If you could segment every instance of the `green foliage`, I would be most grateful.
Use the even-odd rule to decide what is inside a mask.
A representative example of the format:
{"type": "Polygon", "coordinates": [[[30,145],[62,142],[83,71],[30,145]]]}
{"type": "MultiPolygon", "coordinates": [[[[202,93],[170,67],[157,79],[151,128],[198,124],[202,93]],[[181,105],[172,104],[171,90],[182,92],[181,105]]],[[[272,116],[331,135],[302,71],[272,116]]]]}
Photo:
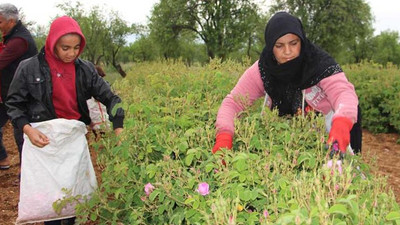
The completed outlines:
{"type": "Polygon", "coordinates": [[[392,64],[400,65],[400,40],[399,33],[397,32],[384,31],[379,34],[372,39],[373,54],[371,54],[371,58],[370,59],[377,63],[383,64],[383,65],[389,62],[394,63],[392,64]]]}
{"type": "Polygon", "coordinates": [[[348,78],[355,86],[356,91],[359,98],[359,103],[362,110],[362,115],[363,119],[362,126],[373,132],[387,132],[400,131],[400,117],[399,113],[400,105],[400,71],[398,67],[389,63],[384,67],[379,64],[363,62],[363,63],[344,66],[344,70],[348,78]]]}
{"type": "Polygon", "coordinates": [[[117,81],[113,85],[124,100],[123,106],[126,110],[125,130],[121,138],[121,145],[115,146],[116,140],[103,138],[104,149],[98,153],[98,162],[104,169],[101,175],[100,187],[90,200],[79,205],[77,209],[79,223],[91,221],[102,224],[305,224],[390,224],[399,223],[399,207],[382,177],[373,176],[366,165],[356,156],[347,156],[343,163],[343,172],[324,166],[327,162],[325,143],[324,121],[321,117],[311,114],[305,118],[301,117],[286,118],[278,117],[276,112],[267,110],[260,116],[261,102],[256,103],[236,120],[234,146],[232,151],[224,150],[212,156],[211,149],[214,143],[215,131],[214,124],[217,111],[222,100],[235,84],[243,71],[250,65],[212,60],[209,65],[202,67],[188,67],[182,62],[137,63],[125,79],[117,81]],[[201,182],[209,183],[209,194],[202,195],[196,190],[201,182]],[[144,188],[150,182],[155,188],[146,194],[144,188]],[[222,158],[227,166],[221,163],[222,158]]]}
{"type": "Polygon", "coordinates": [[[226,60],[228,53],[239,49],[243,43],[249,43],[251,46],[257,23],[259,20],[259,7],[251,1],[247,0],[234,1],[234,0],[223,1],[219,0],[208,1],[182,0],[163,0],[153,8],[149,27],[152,35],[154,35],[156,42],[161,43],[165,50],[171,54],[179,44],[180,36],[188,31],[196,35],[197,39],[201,39],[205,44],[208,58],[213,58],[218,57],[226,60]]]}

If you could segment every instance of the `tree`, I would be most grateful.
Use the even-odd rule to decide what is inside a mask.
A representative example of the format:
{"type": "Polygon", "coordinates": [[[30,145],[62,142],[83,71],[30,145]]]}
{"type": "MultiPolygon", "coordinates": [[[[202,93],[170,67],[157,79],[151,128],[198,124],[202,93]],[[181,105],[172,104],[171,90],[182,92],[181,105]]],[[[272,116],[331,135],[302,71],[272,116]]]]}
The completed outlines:
{"type": "Polygon", "coordinates": [[[372,18],[370,7],[364,0],[354,0],[350,1],[346,0],[275,0],[275,2],[271,7],[271,13],[284,10],[299,17],[302,21],[304,28],[309,39],[321,47],[335,57],[342,51],[354,50],[355,46],[373,34],[372,24],[373,16],[372,18]]]}
{"type": "Polygon", "coordinates": [[[194,32],[198,38],[203,41],[206,47],[208,57],[213,58],[217,57],[225,59],[230,52],[237,50],[242,46],[242,44],[248,42],[250,36],[254,34],[255,27],[254,25],[259,17],[257,13],[260,9],[256,4],[249,0],[162,0],[154,6],[149,26],[151,31],[161,43],[166,43],[166,46],[178,46],[179,35],[186,31],[194,32]]]}
{"type": "Polygon", "coordinates": [[[229,58],[235,59],[238,60],[242,60],[244,56],[245,56],[253,62],[254,61],[258,59],[259,59],[261,53],[265,45],[264,35],[267,22],[270,17],[269,13],[264,13],[266,14],[259,15],[257,20],[255,20],[253,24],[254,28],[253,32],[248,34],[247,37],[246,42],[242,43],[242,47],[237,51],[234,51],[229,54],[229,58]]]}
{"type": "Polygon", "coordinates": [[[370,58],[375,62],[385,65],[389,62],[393,63],[394,64],[400,65],[400,46],[399,39],[400,41],[399,33],[395,31],[383,31],[383,32],[372,39],[373,53],[370,58]]]}
{"type": "Polygon", "coordinates": [[[124,49],[124,55],[129,57],[127,61],[136,62],[141,62],[148,61],[156,59],[157,54],[157,50],[155,46],[148,36],[140,36],[137,40],[129,45],[129,47],[124,49]]]}
{"type": "Polygon", "coordinates": [[[121,76],[125,77],[127,75],[119,63],[118,58],[121,48],[126,45],[126,37],[134,32],[134,26],[128,26],[126,22],[119,17],[117,12],[112,11],[110,12],[105,12],[97,6],[93,7],[88,13],[84,11],[81,3],[78,1],[73,5],[69,2],[57,5],[57,7],[64,11],[68,15],[77,20],[81,27],[82,31],[86,38],[86,49],[82,56],[97,65],[102,61],[107,64],[111,65],[119,72],[121,76]],[[103,16],[108,15],[110,16],[103,16]]]}
{"type": "Polygon", "coordinates": [[[109,48],[105,49],[103,47],[107,62],[111,63],[116,70],[125,78],[126,74],[122,68],[118,61],[118,54],[123,46],[125,46],[127,41],[126,40],[127,35],[133,33],[132,27],[127,26],[126,22],[119,17],[117,13],[113,11],[111,14],[111,19],[106,27],[108,31],[108,35],[106,37],[103,41],[104,42],[110,43],[106,46],[109,48]]]}

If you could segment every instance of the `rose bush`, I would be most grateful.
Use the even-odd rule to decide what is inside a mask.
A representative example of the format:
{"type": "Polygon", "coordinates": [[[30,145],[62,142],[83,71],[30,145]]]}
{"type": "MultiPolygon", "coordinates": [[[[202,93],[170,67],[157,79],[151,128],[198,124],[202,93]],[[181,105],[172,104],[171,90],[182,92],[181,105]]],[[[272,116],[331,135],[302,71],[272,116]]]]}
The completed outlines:
{"type": "Polygon", "coordinates": [[[280,118],[275,111],[266,110],[261,116],[261,101],[250,108],[237,120],[233,147],[231,151],[224,150],[213,155],[211,150],[214,143],[215,131],[214,126],[216,114],[221,101],[234,85],[246,66],[237,63],[212,61],[208,67],[187,67],[180,63],[139,63],[127,78],[113,85],[123,99],[127,114],[122,144],[116,146],[112,136],[103,140],[104,149],[99,152],[98,162],[104,168],[99,189],[91,199],[77,208],[79,222],[83,223],[89,220],[109,224],[389,224],[400,223],[399,207],[384,178],[371,174],[367,165],[357,156],[348,155],[339,164],[336,158],[330,159],[325,144],[326,136],[323,118],[311,113],[306,117],[280,118]],[[222,157],[226,165],[221,164],[222,157]]]}

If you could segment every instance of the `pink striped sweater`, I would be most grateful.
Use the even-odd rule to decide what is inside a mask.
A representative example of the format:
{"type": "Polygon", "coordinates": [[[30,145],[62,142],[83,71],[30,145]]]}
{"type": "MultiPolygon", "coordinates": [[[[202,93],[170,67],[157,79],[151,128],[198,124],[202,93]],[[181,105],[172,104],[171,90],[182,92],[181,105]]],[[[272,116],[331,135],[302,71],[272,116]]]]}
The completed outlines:
{"type": "MultiPolygon", "coordinates": [[[[355,124],[357,121],[357,114],[358,98],[355,92],[354,86],[348,81],[344,73],[342,72],[323,79],[318,84],[302,91],[305,93],[305,101],[307,101],[308,105],[325,115],[333,115],[332,119],[336,117],[345,117],[351,119],[355,124]]],[[[237,114],[244,110],[248,106],[252,105],[255,100],[265,96],[264,86],[259,72],[258,61],[256,61],[251,67],[246,70],[230,93],[226,96],[221,105],[218,112],[216,122],[217,134],[223,132],[230,133],[233,137],[234,131],[234,120],[237,114]]],[[[272,101],[268,96],[267,104],[270,108],[272,104],[272,101]]]]}

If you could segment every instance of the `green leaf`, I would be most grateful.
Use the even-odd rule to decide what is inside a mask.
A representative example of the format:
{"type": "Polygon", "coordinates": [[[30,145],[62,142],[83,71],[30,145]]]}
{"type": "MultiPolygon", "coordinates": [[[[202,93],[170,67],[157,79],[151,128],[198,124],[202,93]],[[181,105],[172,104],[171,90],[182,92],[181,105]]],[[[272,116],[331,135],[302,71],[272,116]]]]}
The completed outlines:
{"type": "Polygon", "coordinates": [[[193,198],[189,198],[185,200],[184,204],[186,205],[191,203],[195,201],[195,199],[193,198]]]}
{"type": "Polygon", "coordinates": [[[214,164],[212,163],[208,163],[205,167],[205,169],[206,173],[207,173],[211,172],[214,168],[214,164]]]}
{"type": "Polygon", "coordinates": [[[295,216],[291,214],[285,214],[281,216],[280,216],[278,220],[277,219],[277,224],[288,224],[294,221],[294,218],[295,216]]]}
{"type": "Polygon", "coordinates": [[[155,174],[157,170],[157,167],[153,164],[151,164],[146,167],[146,171],[149,177],[150,178],[154,177],[155,174]]]}
{"type": "Polygon", "coordinates": [[[245,170],[247,170],[248,166],[246,160],[244,159],[240,159],[236,162],[235,163],[235,168],[240,172],[241,172],[245,170]]]}
{"type": "Polygon", "coordinates": [[[191,209],[186,211],[185,210],[185,215],[186,213],[185,217],[188,218],[192,217],[195,213],[196,214],[197,211],[193,209],[191,209]]]}
{"type": "Polygon", "coordinates": [[[188,145],[186,141],[184,141],[180,143],[179,142],[178,146],[177,146],[180,151],[181,152],[185,152],[185,151],[188,147],[188,145]]]}
{"type": "Polygon", "coordinates": [[[229,171],[229,178],[232,179],[236,178],[237,177],[241,175],[236,171],[232,170],[233,171],[229,171]]]}
{"type": "Polygon", "coordinates": [[[187,185],[189,189],[192,189],[194,185],[197,181],[193,178],[189,178],[188,183],[187,185]]]}
{"type": "Polygon", "coordinates": [[[152,153],[153,151],[153,149],[151,145],[147,145],[146,148],[146,152],[148,153],[152,153]]]}
{"type": "Polygon", "coordinates": [[[194,201],[193,205],[193,209],[197,209],[199,207],[200,203],[198,200],[196,201],[194,201]]]}
{"type": "Polygon", "coordinates": [[[159,200],[160,202],[164,201],[165,197],[165,193],[164,192],[160,192],[159,196],[159,200]]]}
{"type": "Polygon", "coordinates": [[[194,148],[190,149],[186,152],[187,155],[191,154],[195,154],[197,151],[197,149],[192,149],[194,148]]]}
{"type": "Polygon", "coordinates": [[[97,219],[97,211],[92,213],[91,212],[90,219],[92,221],[96,221],[97,219]]]}
{"type": "Polygon", "coordinates": [[[338,225],[347,225],[347,223],[346,222],[339,219],[335,218],[333,222],[333,224],[338,225]]]}
{"type": "Polygon", "coordinates": [[[286,189],[287,185],[289,182],[284,178],[280,178],[278,181],[279,187],[283,189],[286,189]]]}
{"type": "Polygon", "coordinates": [[[315,206],[313,206],[310,212],[310,216],[311,218],[317,216],[318,216],[318,212],[319,212],[317,207],[315,206]]]}
{"type": "Polygon", "coordinates": [[[253,190],[252,192],[251,190],[250,196],[251,200],[256,200],[258,196],[258,191],[257,190],[253,190]]]}
{"type": "Polygon", "coordinates": [[[400,218],[400,212],[398,211],[393,211],[389,213],[386,217],[387,220],[391,221],[395,220],[399,220],[400,218]]]}
{"type": "Polygon", "coordinates": [[[307,160],[309,160],[310,156],[310,154],[306,153],[301,153],[299,157],[297,159],[297,163],[300,164],[307,160]]]}
{"type": "Polygon", "coordinates": [[[155,190],[150,194],[149,199],[150,201],[154,201],[154,200],[160,193],[160,191],[159,190],[155,190]]]}
{"type": "Polygon", "coordinates": [[[185,161],[185,165],[187,166],[191,165],[192,162],[194,157],[194,154],[190,154],[186,156],[185,161]]]}
{"type": "Polygon", "coordinates": [[[243,181],[244,183],[247,177],[245,174],[240,174],[239,177],[239,181],[243,183],[243,181]]]}
{"type": "Polygon", "coordinates": [[[329,208],[328,213],[332,214],[336,214],[347,215],[348,213],[346,206],[342,204],[336,204],[329,208]]]}
{"type": "Polygon", "coordinates": [[[160,205],[162,206],[159,206],[157,210],[159,214],[161,214],[165,211],[166,207],[165,205],[160,205]]]}
{"type": "Polygon", "coordinates": [[[245,191],[240,191],[239,194],[239,198],[244,201],[249,201],[251,198],[251,192],[248,190],[243,190],[245,191]]]}

